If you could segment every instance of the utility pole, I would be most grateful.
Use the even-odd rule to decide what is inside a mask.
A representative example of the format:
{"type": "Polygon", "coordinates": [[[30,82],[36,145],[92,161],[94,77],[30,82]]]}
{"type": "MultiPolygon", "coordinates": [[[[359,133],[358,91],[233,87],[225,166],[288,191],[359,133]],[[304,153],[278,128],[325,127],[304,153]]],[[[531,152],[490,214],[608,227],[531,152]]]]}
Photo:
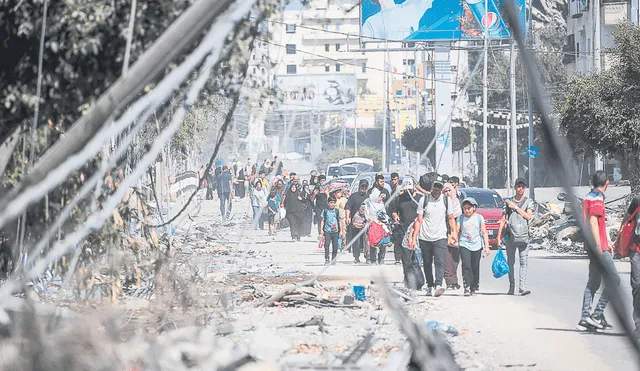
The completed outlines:
{"type": "Polygon", "coordinates": [[[507,174],[511,173],[511,177],[508,176],[508,183],[507,188],[512,190],[512,181],[518,178],[518,151],[517,128],[517,111],[516,77],[516,66],[517,54],[515,48],[515,42],[511,41],[510,62],[510,86],[511,100],[510,98],[511,108],[510,133],[507,134],[511,146],[511,150],[510,154],[511,158],[511,172],[508,168],[507,174]]]}
{"type": "MultiPolygon", "coordinates": [[[[483,81],[483,152],[482,156],[483,162],[483,188],[488,188],[488,31],[487,27],[483,25],[484,31],[484,58],[483,81]]],[[[488,14],[489,10],[488,3],[490,2],[485,0],[485,14],[488,14]]]]}
{"type": "Polygon", "coordinates": [[[414,69],[415,85],[414,89],[415,101],[415,126],[416,128],[420,127],[419,109],[421,96],[419,91],[418,74],[418,67],[417,63],[418,57],[417,50],[418,52],[417,45],[414,54],[414,69]]]}
{"type": "MultiPolygon", "coordinates": [[[[601,52],[601,0],[594,0],[594,22],[595,24],[593,41],[594,39],[594,69],[593,67],[595,73],[600,73],[602,69],[601,52]]],[[[604,170],[604,157],[596,153],[595,158],[595,170],[604,170]]]]}
{"type": "Polygon", "coordinates": [[[385,51],[384,63],[383,82],[383,117],[382,144],[382,171],[387,171],[387,103],[388,95],[387,97],[388,83],[387,78],[388,80],[387,72],[389,67],[388,64],[388,51],[385,51]]]}
{"type": "MultiPolygon", "coordinates": [[[[527,94],[528,106],[528,146],[530,147],[534,145],[534,127],[533,110],[533,106],[530,89],[527,94]]],[[[529,157],[529,198],[535,201],[534,167],[534,159],[531,157],[529,157]]],[[[529,0],[529,5],[528,3],[529,11],[529,21],[528,43],[530,48],[534,47],[533,46],[533,26],[532,19],[533,1],[529,0]]]]}

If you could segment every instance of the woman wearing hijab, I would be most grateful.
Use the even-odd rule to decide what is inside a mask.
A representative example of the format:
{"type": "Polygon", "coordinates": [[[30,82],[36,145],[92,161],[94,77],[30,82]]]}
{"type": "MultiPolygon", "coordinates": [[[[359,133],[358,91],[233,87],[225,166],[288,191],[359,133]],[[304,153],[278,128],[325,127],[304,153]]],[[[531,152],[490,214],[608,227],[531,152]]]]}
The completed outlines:
{"type": "Polygon", "coordinates": [[[311,199],[311,190],[309,185],[306,179],[303,183],[302,190],[301,194],[303,199],[303,218],[301,230],[301,235],[306,237],[311,236],[312,227],[313,223],[313,202],[311,199]]]}
{"type": "Polygon", "coordinates": [[[286,210],[286,219],[288,220],[290,228],[291,236],[294,241],[300,241],[301,235],[302,223],[304,216],[304,200],[298,185],[296,183],[292,183],[285,194],[284,202],[284,206],[286,210]]]}
{"type": "MultiPolygon", "coordinates": [[[[383,200],[384,195],[377,188],[373,188],[366,204],[368,222],[370,223],[370,228],[377,228],[377,225],[383,226],[378,217],[380,212],[385,213],[385,206],[383,200]]],[[[370,264],[373,265],[377,264],[379,265],[383,264],[384,258],[386,254],[386,246],[370,246],[369,250],[370,264]]]]}

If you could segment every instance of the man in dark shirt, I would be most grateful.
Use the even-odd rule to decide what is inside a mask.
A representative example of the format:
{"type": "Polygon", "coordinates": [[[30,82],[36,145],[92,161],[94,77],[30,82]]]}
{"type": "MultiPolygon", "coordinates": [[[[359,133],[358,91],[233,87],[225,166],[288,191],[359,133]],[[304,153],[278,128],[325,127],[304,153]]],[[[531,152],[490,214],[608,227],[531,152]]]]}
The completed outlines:
{"type": "Polygon", "coordinates": [[[368,197],[367,191],[369,187],[369,183],[365,178],[359,181],[359,191],[349,196],[347,203],[345,206],[346,222],[349,232],[347,237],[351,246],[355,262],[360,263],[359,259],[361,251],[365,251],[366,245],[365,240],[367,237],[366,233],[362,232],[358,237],[358,235],[364,228],[359,228],[353,225],[353,219],[363,203],[368,197]]]}
{"type": "Polygon", "coordinates": [[[422,199],[422,195],[416,192],[413,179],[408,177],[403,180],[402,187],[404,191],[397,197],[397,203],[395,204],[391,214],[393,218],[399,226],[397,229],[401,233],[394,233],[394,250],[398,250],[401,254],[405,283],[408,279],[407,274],[410,264],[408,250],[402,246],[402,242],[406,233],[408,233],[410,226],[417,217],[417,209],[422,199]]]}
{"type": "Polygon", "coordinates": [[[232,176],[229,172],[229,168],[226,166],[224,166],[221,172],[218,176],[218,190],[220,198],[220,208],[221,214],[223,218],[228,218],[230,211],[230,199],[232,184],[232,176]]]}

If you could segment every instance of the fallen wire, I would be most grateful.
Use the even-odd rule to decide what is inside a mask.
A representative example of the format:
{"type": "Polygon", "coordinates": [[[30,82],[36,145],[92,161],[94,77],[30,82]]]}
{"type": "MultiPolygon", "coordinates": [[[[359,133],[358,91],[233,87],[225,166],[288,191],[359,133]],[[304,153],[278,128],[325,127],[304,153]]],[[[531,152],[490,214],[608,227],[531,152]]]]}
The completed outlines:
{"type": "MultiPolygon", "coordinates": [[[[211,169],[218,154],[233,118],[234,111],[238,104],[240,96],[239,92],[238,94],[234,94],[231,108],[227,113],[224,121],[220,129],[214,150],[206,166],[202,175],[199,179],[197,188],[193,191],[181,209],[171,218],[159,224],[153,225],[149,225],[149,227],[158,228],[166,226],[172,223],[180,217],[186,210],[201,189],[208,174],[211,169]]],[[[243,80],[246,75],[246,71],[248,67],[248,60],[242,68],[243,72],[243,80]]],[[[257,23],[260,24],[262,20],[266,19],[264,12],[257,23]]],[[[252,41],[252,49],[255,42],[255,37],[252,41]]],[[[228,59],[230,59],[230,54],[228,59]]]]}
{"type": "MultiPolygon", "coordinates": [[[[325,274],[327,270],[331,268],[332,265],[326,265],[310,279],[301,283],[296,284],[293,288],[289,287],[282,291],[275,294],[263,301],[260,305],[267,306],[273,305],[278,299],[283,297],[289,291],[298,287],[312,285],[320,277],[325,274]]],[[[447,117],[448,125],[443,126],[440,131],[436,134],[423,153],[424,154],[428,153],[434,145],[437,137],[451,127],[451,118],[456,105],[459,103],[461,95],[459,95],[447,117]]],[[[332,263],[337,260],[339,256],[349,249],[364,234],[365,234],[371,222],[367,221],[366,225],[354,236],[352,236],[351,241],[349,241],[332,261],[332,263]]],[[[471,82],[471,78],[479,69],[481,58],[476,63],[464,88],[465,90],[471,82]]],[[[385,203],[386,208],[399,194],[399,192],[394,192],[385,203]]]]}
{"type": "Polygon", "coordinates": [[[35,278],[52,262],[64,255],[69,247],[88,235],[92,229],[101,227],[105,220],[109,218],[112,212],[117,206],[128,190],[133,184],[153,162],[165,143],[170,139],[178,128],[187,108],[191,106],[206,83],[212,69],[222,52],[224,42],[226,38],[219,38],[221,34],[226,35],[230,33],[250,9],[255,1],[249,1],[233,7],[212,26],[205,39],[214,35],[217,37],[216,42],[210,45],[209,55],[201,68],[201,72],[189,91],[186,95],[185,103],[174,115],[171,123],[156,140],[149,151],[141,160],[130,176],[125,179],[109,200],[102,210],[88,218],[85,224],[81,226],[66,238],[55,245],[44,258],[30,263],[34,266],[21,277],[14,277],[14,280],[8,281],[0,288],[0,298],[7,295],[16,288],[20,280],[27,280],[35,278]]]}
{"type": "Polygon", "coordinates": [[[536,110],[540,112],[540,116],[544,133],[549,142],[550,157],[558,159],[553,168],[561,182],[571,205],[571,210],[587,247],[599,271],[604,273],[605,288],[611,293],[610,300],[617,318],[623,326],[628,339],[634,350],[640,365],[640,342],[635,338],[634,329],[629,320],[630,317],[623,302],[623,297],[620,286],[614,283],[615,268],[604,263],[602,255],[598,251],[590,226],[584,221],[583,216],[577,212],[582,208],[573,191],[573,183],[570,178],[571,171],[570,156],[561,155],[563,148],[570,148],[564,139],[557,131],[550,114],[551,110],[546,99],[545,89],[540,82],[537,58],[526,48],[523,33],[518,18],[518,11],[514,0],[506,2],[503,14],[508,23],[512,26],[513,36],[517,43],[527,75],[530,93],[536,110]]]}

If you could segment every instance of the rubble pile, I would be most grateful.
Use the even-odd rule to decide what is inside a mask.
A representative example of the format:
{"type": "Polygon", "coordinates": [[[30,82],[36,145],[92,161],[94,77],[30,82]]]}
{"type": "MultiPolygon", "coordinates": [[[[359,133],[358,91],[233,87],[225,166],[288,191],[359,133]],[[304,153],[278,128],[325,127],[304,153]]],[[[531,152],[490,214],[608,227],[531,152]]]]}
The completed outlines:
{"type": "MultiPolygon", "coordinates": [[[[137,263],[124,256],[118,264],[123,288],[115,302],[104,296],[89,297],[85,305],[78,303],[59,280],[51,280],[47,289],[20,300],[18,316],[10,312],[7,321],[0,323],[1,352],[0,369],[28,369],[21,354],[41,352],[49,364],[48,369],[117,369],[130,371],[148,369],[169,370],[194,369],[240,369],[245,370],[350,368],[376,370],[395,362],[407,362],[407,335],[398,327],[376,284],[345,284],[344,279],[331,276],[318,277],[291,264],[277,264],[265,250],[254,251],[255,242],[244,229],[251,221],[244,216],[225,223],[205,213],[198,216],[198,221],[175,227],[170,253],[156,261],[137,263]],[[29,331],[16,331],[27,318],[37,326],[29,331]],[[55,307],[67,306],[73,311],[59,312],[55,307]],[[55,344],[66,344],[63,350],[55,344]]],[[[410,311],[408,318],[429,331],[439,332],[439,338],[454,342],[459,332],[426,325],[425,313],[432,305],[399,285],[390,288],[394,300],[406,304],[410,311]]],[[[446,343],[435,348],[452,352],[446,343]]],[[[462,363],[467,356],[461,353],[462,363]]]]}
{"type": "MultiPolygon", "coordinates": [[[[568,254],[586,254],[584,243],[580,230],[572,213],[568,204],[561,202],[550,202],[548,203],[538,204],[538,208],[531,223],[531,241],[530,245],[533,250],[544,250],[555,253],[568,254]]],[[[611,244],[616,238],[619,230],[623,215],[625,211],[619,207],[607,207],[607,228],[611,244]]],[[[563,194],[559,194],[558,198],[564,200],[563,194]]]]}

